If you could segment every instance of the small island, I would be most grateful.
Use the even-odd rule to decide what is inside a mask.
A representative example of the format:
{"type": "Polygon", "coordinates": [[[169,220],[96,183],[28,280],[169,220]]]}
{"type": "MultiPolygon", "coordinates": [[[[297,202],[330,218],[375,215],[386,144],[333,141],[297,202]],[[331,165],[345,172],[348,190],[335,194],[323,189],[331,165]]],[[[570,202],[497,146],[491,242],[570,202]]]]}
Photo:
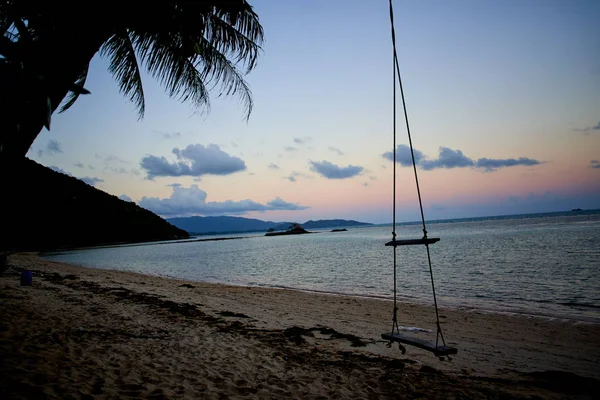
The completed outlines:
{"type": "Polygon", "coordinates": [[[297,224],[292,224],[287,231],[281,231],[277,232],[272,228],[269,229],[265,235],[266,236],[272,236],[293,235],[303,234],[314,233],[312,232],[306,231],[301,225],[297,224]]]}
{"type": "Polygon", "coordinates": [[[343,228],[339,229],[334,229],[330,231],[332,232],[343,232],[348,231],[347,229],[343,228]]]}

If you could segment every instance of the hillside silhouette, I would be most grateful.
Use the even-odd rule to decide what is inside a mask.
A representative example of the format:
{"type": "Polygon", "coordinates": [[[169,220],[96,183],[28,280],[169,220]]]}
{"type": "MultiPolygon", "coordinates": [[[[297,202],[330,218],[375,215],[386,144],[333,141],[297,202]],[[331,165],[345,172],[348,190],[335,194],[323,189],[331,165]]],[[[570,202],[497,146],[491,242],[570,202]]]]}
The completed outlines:
{"type": "MultiPolygon", "coordinates": [[[[193,234],[241,233],[246,232],[253,232],[266,231],[270,229],[285,231],[289,229],[295,222],[280,222],[266,221],[249,218],[229,216],[193,216],[191,217],[178,217],[166,219],[168,222],[193,234]]],[[[300,224],[303,228],[310,229],[316,229],[345,227],[368,226],[373,224],[351,220],[333,219],[327,220],[309,221],[300,224]]]]}
{"type": "Polygon", "coordinates": [[[155,214],[138,206],[132,202],[127,202],[93,187],[78,179],[52,170],[28,159],[24,159],[10,171],[10,176],[0,193],[1,206],[0,211],[0,250],[22,250],[35,251],[106,244],[139,242],[185,238],[189,236],[187,232],[172,225],[155,214]]]}

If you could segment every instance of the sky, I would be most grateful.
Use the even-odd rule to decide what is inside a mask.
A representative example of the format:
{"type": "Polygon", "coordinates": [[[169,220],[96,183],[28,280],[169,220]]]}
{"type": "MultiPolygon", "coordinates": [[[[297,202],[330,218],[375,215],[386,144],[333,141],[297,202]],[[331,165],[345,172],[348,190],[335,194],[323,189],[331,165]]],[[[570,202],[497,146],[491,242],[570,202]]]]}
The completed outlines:
{"type": "MultiPolygon", "coordinates": [[[[256,68],[245,77],[253,93],[254,109],[247,121],[243,105],[234,97],[212,97],[210,111],[200,112],[167,96],[163,88],[147,74],[142,75],[146,99],[146,115],[139,121],[135,106],[125,99],[107,68],[107,60],[97,55],[93,60],[86,85],[91,94],[82,97],[67,112],[53,115],[51,130],[38,135],[27,157],[164,216],[229,215],[277,221],[341,218],[376,223],[392,222],[393,198],[393,104],[392,48],[387,0],[300,0],[294,1],[250,0],[265,30],[265,42],[256,68]]],[[[600,1],[530,0],[482,1],[478,0],[394,1],[398,53],[426,220],[600,208],[600,1]]],[[[397,221],[414,221],[420,218],[401,102],[397,101],[397,221]]]]}

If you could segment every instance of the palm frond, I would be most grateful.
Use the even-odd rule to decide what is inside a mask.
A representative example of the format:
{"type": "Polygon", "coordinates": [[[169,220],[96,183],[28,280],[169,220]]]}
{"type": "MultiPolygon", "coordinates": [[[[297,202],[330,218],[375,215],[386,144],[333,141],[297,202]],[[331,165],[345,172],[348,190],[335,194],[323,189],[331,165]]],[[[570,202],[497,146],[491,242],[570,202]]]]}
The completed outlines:
{"type": "Polygon", "coordinates": [[[252,93],[242,74],[236,67],[234,63],[230,60],[209,41],[205,39],[199,43],[199,57],[196,63],[196,67],[202,71],[202,78],[208,83],[214,84],[211,90],[219,86],[221,87],[221,94],[232,95],[237,95],[241,97],[241,100],[246,109],[246,118],[248,118],[253,108],[252,93]]]}
{"type": "Polygon", "coordinates": [[[240,97],[246,109],[248,119],[253,107],[251,92],[243,76],[254,68],[260,52],[263,39],[263,30],[251,6],[245,1],[209,1],[200,2],[175,2],[171,4],[162,4],[160,11],[162,20],[161,24],[151,23],[152,18],[139,21],[140,25],[132,30],[132,39],[137,55],[152,76],[164,86],[169,95],[183,101],[190,101],[197,109],[208,108],[210,104],[208,85],[212,86],[210,90],[220,86],[220,92],[216,95],[236,95],[240,97]]]}
{"type": "Polygon", "coordinates": [[[244,62],[247,67],[247,72],[253,69],[258,57],[261,45],[264,39],[264,33],[257,14],[253,11],[252,6],[245,1],[242,1],[239,8],[231,7],[230,2],[221,3],[215,7],[214,13],[208,15],[208,22],[206,27],[208,40],[217,44],[217,48],[221,53],[236,55],[236,62],[244,62]]]}
{"type": "Polygon", "coordinates": [[[236,63],[243,63],[246,67],[246,73],[250,72],[254,67],[258,58],[261,48],[260,44],[263,39],[263,31],[261,26],[249,23],[242,24],[238,22],[242,27],[249,27],[245,29],[242,29],[229,23],[219,15],[211,14],[206,29],[205,37],[214,46],[216,50],[224,54],[233,56],[236,63]]]}
{"type": "Polygon", "coordinates": [[[174,97],[183,102],[189,101],[196,107],[200,109],[209,107],[209,95],[201,74],[196,68],[191,58],[187,56],[182,47],[182,39],[179,35],[167,34],[145,34],[137,35],[133,34],[133,43],[139,56],[150,74],[166,87],[169,96],[174,97]]]}
{"type": "Polygon", "coordinates": [[[128,97],[128,99],[134,103],[137,109],[139,119],[143,117],[145,110],[145,101],[142,80],[137,59],[131,37],[129,31],[123,30],[110,38],[102,47],[100,51],[100,55],[110,57],[109,72],[117,79],[120,91],[128,97]]]}
{"type": "MultiPolygon", "coordinates": [[[[70,91],[67,96],[65,100],[64,105],[60,108],[59,113],[63,112],[70,108],[76,101],[80,94],[80,92],[70,91]]],[[[87,77],[89,68],[89,64],[82,69],[74,84],[80,87],[84,87],[87,77]]]]}

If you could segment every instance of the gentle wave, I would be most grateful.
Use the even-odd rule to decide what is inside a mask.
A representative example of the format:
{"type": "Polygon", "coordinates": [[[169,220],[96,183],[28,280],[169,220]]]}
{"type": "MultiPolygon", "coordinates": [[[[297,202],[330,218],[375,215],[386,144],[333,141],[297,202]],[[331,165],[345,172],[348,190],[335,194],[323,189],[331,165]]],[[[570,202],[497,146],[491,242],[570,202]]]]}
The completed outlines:
{"type": "MultiPolygon", "coordinates": [[[[597,246],[600,241],[600,213],[574,214],[563,213],[556,215],[464,220],[433,223],[428,228],[431,237],[441,237],[441,241],[431,246],[431,252],[436,291],[441,306],[484,310],[493,312],[538,315],[600,322],[598,295],[600,291],[600,269],[597,246]]],[[[350,230],[342,233],[322,232],[318,235],[268,238],[256,235],[250,240],[195,242],[178,242],[156,245],[107,247],[49,254],[45,258],[98,268],[115,269],[196,281],[205,281],[236,285],[302,290],[309,292],[393,300],[393,249],[383,245],[389,237],[390,226],[376,226],[350,230]]],[[[423,247],[411,246],[397,249],[397,299],[402,301],[432,304],[432,291],[426,253],[423,247]]],[[[397,227],[398,238],[420,237],[420,226],[409,224],[397,227]]]]}

